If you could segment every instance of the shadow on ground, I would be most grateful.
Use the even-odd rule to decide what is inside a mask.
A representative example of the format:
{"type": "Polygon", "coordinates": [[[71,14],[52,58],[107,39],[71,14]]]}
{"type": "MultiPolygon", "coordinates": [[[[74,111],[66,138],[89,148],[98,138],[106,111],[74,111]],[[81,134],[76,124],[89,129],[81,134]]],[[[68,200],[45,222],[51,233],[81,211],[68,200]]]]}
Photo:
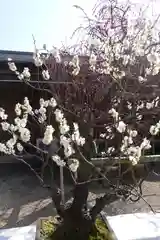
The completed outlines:
{"type": "MultiPolygon", "coordinates": [[[[9,164],[5,166],[1,164],[0,173],[0,228],[7,228],[19,226],[25,226],[33,223],[40,217],[46,217],[56,213],[50,197],[50,192],[42,187],[37,179],[34,174],[31,173],[26,166],[21,166],[13,164],[9,164]]],[[[135,203],[119,201],[115,202],[110,205],[105,207],[104,211],[109,215],[121,214],[125,213],[150,211],[151,210],[147,202],[151,205],[156,209],[160,208],[159,198],[160,200],[160,185],[159,181],[150,181],[148,180],[143,183],[143,193],[145,196],[145,201],[141,199],[139,202],[135,203]]],[[[89,200],[92,200],[96,198],[96,196],[101,196],[107,190],[98,186],[91,187],[89,196],[89,200]]],[[[71,187],[67,185],[65,188],[66,189],[66,193],[70,193],[71,187]]]]}

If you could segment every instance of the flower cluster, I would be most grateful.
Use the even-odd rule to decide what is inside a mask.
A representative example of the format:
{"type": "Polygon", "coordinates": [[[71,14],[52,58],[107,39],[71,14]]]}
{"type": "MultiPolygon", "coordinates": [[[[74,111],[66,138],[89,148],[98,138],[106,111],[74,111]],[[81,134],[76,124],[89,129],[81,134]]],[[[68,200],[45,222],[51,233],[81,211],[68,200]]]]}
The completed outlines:
{"type": "MultiPolygon", "coordinates": [[[[35,110],[34,112],[36,117],[36,115],[38,115],[38,119],[40,123],[44,123],[47,118],[47,109],[48,107],[52,107],[54,109],[53,112],[55,116],[55,119],[58,124],[59,131],[60,145],[63,146],[64,154],[64,158],[67,159],[72,155],[76,152],[75,151],[73,147],[73,142],[77,144],[79,146],[83,146],[85,142],[85,140],[82,136],[81,138],[78,125],[79,124],[73,123],[74,129],[73,133],[71,135],[69,134],[70,128],[65,117],[64,118],[64,113],[57,107],[57,103],[55,99],[53,97],[49,100],[45,100],[41,98],[39,102],[40,104],[40,108],[35,110]]],[[[53,134],[55,130],[52,125],[47,125],[45,130],[44,135],[42,142],[46,145],[50,145],[53,139],[53,134]]],[[[60,166],[64,166],[65,164],[64,160],[61,160],[60,156],[55,155],[51,158],[60,166]]],[[[75,164],[75,162],[74,161],[74,165],[72,161],[71,170],[75,164]]],[[[78,165],[76,164],[76,166],[80,166],[78,165]]]]}
{"type": "Polygon", "coordinates": [[[80,136],[79,127],[77,123],[73,123],[74,129],[74,131],[72,135],[72,140],[79,146],[83,146],[85,143],[85,138],[84,138],[80,136]]]}
{"type": "Polygon", "coordinates": [[[160,130],[160,121],[156,123],[156,124],[151,126],[149,131],[151,135],[153,135],[154,136],[159,134],[160,130]]]}
{"type": "Polygon", "coordinates": [[[72,60],[71,60],[69,64],[72,68],[73,67],[72,75],[76,76],[77,75],[78,75],[80,71],[80,67],[79,63],[80,65],[79,61],[79,57],[77,55],[75,56],[74,56],[72,60]]]}
{"type": "Polygon", "coordinates": [[[47,145],[51,144],[52,140],[53,140],[53,136],[54,128],[50,125],[49,124],[46,128],[46,129],[44,133],[44,137],[42,141],[45,145],[47,145]]]}
{"type": "Polygon", "coordinates": [[[30,141],[31,135],[30,131],[27,127],[28,117],[28,115],[33,115],[33,114],[32,108],[27,97],[25,97],[24,100],[23,104],[17,103],[15,106],[15,112],[16,116],[14,120],[14,123],[10,124],[12,123],[7,122],[7,114],[5,114],[5,110],[1,108],[0,109],[0,117],[2,121],[0,124],[3,131],[7,132],[12,135],[12,138],[11,138],[4,144],[1,143],[1,151],[6,154],[15,154],[16,149],[17,150],[20,152],[24,151],[23,150],[23,147],[21,143],[19,141],[24,142],[22,143],[27,143],[30,141]]]}
{"type": "Polygon", "coordinates": [[[64,135],[69,132],[70,128],[68,124],[67,125],[67,120],[64,118],[64,114],[62,113],[60,109],[56,109],[55,112],[54,111],[56,121],[60,124],[59,125],[60,134],[64,135]]]}
{"type": "Polygon", "coordinates": [[[58,166],[63,167],[67,164],[57,155],[53,155],[55,156],[52,156],[52,159],[58,166]]]}
{"type": "Polygon", "coordinates": [[[150,141],[146,138],[144,138],[140,145],[140,146],[135,145],[133,140],[137,135],[138,134],[136,130],[128,130],[128,137],[127,135],[125,136],[124,137],[122,142],[121,151],[125,156],[128,156],[129,160],[130,161],[131,161],[133,165],[136,165],[139,161],[141,157],[143,152],[141,151],[146,150],[147,150],[151,148],[151,146],[150,141]]]}
{"type": "Polygon", "coordinates": [[[72,172],[76,173],[79,166],[79,161],[78,160],[74,158],[70,158],[68,161],[68,163],[69,167],[72,172]]]}
{"type": "Polygon", "coordinates": [[[57,103],[55,99],[53,98],[49,99],[51,100],[46,100],[46,101],[42,98],[40,98],[39,105],[40,103],[40,108],[35,110],[34,112],[38,118],[39,123],[43,123],[42,124],[46,121],[47,117],[47,108],[50,107],[55,108],[57,105],[57,103]]]}
{"type": "Polygon", "coordinates": [[[29,81],[31,76],[31,75],[30,71],[28,67],[24,67],[23,71],[22,72],[21,74],[17,69],[16,65],[15,64],[11,58],[8,58],[8,65],[10,70],[15,73],[18,79],[21,80],[29,81]]]}
{"type": "Polygon", "coordinates": [[[42,71],[42,75],[44,79],[45,80],[49,80],[50,79],[50,75],[48,70],[44,70],[42,71]]]}
{"type": "Polygon", "coordinates": [[[113,108],[109,110],[109,115],[110,113],[113,118],[115,122],[115,126],[118,132],[121,133],[125,132],[127,126],[126,125],[121,119],[117,111],[113,108]]]}

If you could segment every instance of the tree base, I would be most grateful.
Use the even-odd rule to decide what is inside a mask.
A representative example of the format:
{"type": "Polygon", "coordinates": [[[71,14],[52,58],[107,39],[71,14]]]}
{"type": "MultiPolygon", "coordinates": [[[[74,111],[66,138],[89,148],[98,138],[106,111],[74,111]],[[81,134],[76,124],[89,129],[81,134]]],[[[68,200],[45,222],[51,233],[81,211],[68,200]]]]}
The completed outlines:
{"type": "Polygon", "coordinates": [[[61,223],[55,220],[57,219],[53,217],[48,217],[50,218],[43,218],[38,220],[37,223],[37,229],[36,240],[40,240],[44,239],[49,240],[80,240],[84,239],[89,240],[110,240],[111,238],[109,231],[104,221],[99,218],[96,219],[95,225],[93,225],[91,230],[88,234],[86,224],[80,227],[80,226],[76,228],[72,225],[61,225],[61,223]]]}

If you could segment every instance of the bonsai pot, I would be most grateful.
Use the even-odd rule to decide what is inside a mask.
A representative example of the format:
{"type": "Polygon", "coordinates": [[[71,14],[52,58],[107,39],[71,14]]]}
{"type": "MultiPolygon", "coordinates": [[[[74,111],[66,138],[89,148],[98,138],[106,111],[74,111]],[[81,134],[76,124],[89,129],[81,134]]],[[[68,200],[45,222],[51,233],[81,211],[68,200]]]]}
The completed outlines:
{"type": "MultiPolygon", "coordinates": [[[[48,217],[40,218],[37,220],[36,229],[36,236],[35,240],[52,240],[52,238],[51,237],[59,222],[59,217],[57,216],[53,217],[48,217]]],[[[102,240],[114,240],[112,233],[109,230],[104,220],[104,219],[103,215],[101,215],[97,218],[96,222],[96,226],[99,232],[99,233],[98,237],[91,235],[89,238],[89,240],[97,240],[95,239],[102,240]]]]}

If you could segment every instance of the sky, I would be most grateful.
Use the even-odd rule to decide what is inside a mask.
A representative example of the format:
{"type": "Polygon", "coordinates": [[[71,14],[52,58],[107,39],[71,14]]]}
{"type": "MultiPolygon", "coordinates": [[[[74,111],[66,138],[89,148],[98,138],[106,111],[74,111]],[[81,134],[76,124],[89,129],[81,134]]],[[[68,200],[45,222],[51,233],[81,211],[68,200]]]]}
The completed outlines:
{"type": "Polygon", "coordinates": [[[35,36],[37,44],[40,48],[45,42],[49,48],[53,45],[60,46],[62,41],[64,44],[69,38],[77,27],[82,21],[82,13],[73,7],[74,4],[79,5],[86,9],[88,13],[91,12],[95,2],[94,0],[30,0],[0,0],[0,49],[10,50],[14,50],[33,51],[33,43],[32,34],[35,36]]]}
{"type": "MultiPolygon", "coordinates": [[[[68,45],[70,42],[70,37],[75,29],[81,24],[83,23],[83,17],[82,13],[73,7],[73,5],[78,5],[82,7],[86,11],[88,15],[91,15],[94,6],[97,0],[26,0],[0,0],[0,33],[1,31],[0,40],[0,49],[7,50],[29,51],[33,51],[33,42],[32,33],[36,40],[36,44],[38,48],[42,47],[44,43],[47,44],[47,48],[51,48],[53,45],[59,47],[63,44],[68,45]]],[[[141,0],[131,0],[135,2],[143,0],[141,0]]]]}

